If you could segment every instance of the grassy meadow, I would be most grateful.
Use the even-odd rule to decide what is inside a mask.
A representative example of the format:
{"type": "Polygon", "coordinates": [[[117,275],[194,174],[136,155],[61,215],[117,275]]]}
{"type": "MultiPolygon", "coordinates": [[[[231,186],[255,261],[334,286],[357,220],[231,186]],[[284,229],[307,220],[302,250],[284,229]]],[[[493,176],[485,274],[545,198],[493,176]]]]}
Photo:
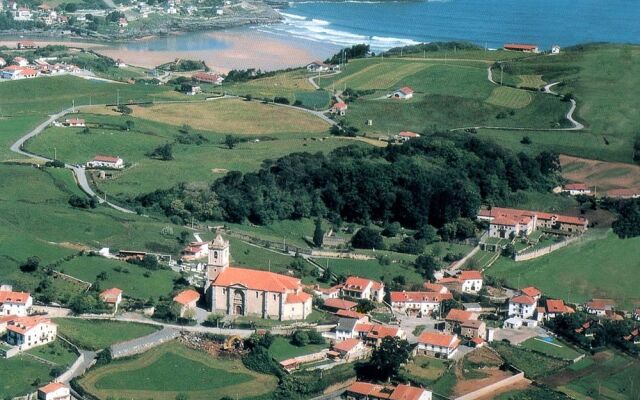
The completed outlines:
{"type": "Polygon", "coordinates": [[[80,385],[90,393],[101,398],[113,396],[135,399],[144,399],[173,400],[179,393],[183,393],[193,400],[210,399],[214,392],[216,398],[227,396],[238,398],[248,398],[266,394],[275,389],[278,380],[273,376],[260,374],[245,368],[241,361],[216,358],[204,353],[189,349],[175,342],[172,342],[152,349],[141,355],[113,362],[107,365],[92,370],[79,380],[80,385]]]}
{"type": "Polygon", "coordinates": [[[271,356],[278,361],[282,361],[288,359],[318,352],[328,348],[328,344],[309,344],[305,346],[298,347],[290,343],[290,339],[286,337],[277,336],[269,349],[271,356]]]}
{"type": "Polygon", "coordinates": [[[50,374],[53,367],[28,355],[21,354],[9,359],[0,358],[0,395],[4,398],[11,398],[28,393],[36,391],[39,386],[37,382],[48,382],[51,378],[50,374]]]}
{"type": "Polygon", "coordinates": [[[69,318],[56,318],[55,321],[58,325],[58,330],[61,335],[79,347],[88,350],[97,350],[106,348],[118,343],[123,342],[151,334],[159,329],[157,326],[126,322],[103,320],[88,320],[69,318]]]}
{"type": "Polygon", "coordinates": [[[640,238],[620,239],[611,231],[605,233],[592,231],[587,234],[586,240],[569,245],[550,254],[533,260],[518,262],[502,257],[484,272],[494,277],[505,278],[510,286],[517,287],[535,286],[541,289],[549,297],[562,298],[570,302],[582,303],[592,298],[614,298],[619,307],[629,309],[640,304],[640,298],[636,279],[626,279],[633,276],[640,266],[640,260],[637,255],[640,247],[640,238]]]}
{"type": "Polygon", "coordinates": [[[537,351],[553,357],[561,358],[567,360],[573,360],[580,356],[582,353],[576,350],[560,340],[555,338],[544,339],[537,337],[533,337],[520,344],[524,348],[537,351]]]}

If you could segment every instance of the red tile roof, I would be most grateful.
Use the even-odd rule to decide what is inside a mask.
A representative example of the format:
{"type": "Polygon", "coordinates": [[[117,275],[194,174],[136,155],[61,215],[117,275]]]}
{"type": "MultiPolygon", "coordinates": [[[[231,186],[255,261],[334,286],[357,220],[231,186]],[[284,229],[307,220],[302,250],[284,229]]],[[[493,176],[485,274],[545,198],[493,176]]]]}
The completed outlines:
{"type": "Polygon", "coordinates": [[[120,296],[123,292],[121,289],[117,288],[109,288],[100,293],[100,297],[104,303],[116,303],[118,296],[120,296]]]}
{"type": "Polygon", "coordinates": [[[532,305],[536,304],[536,300],[533,298],[529,296],[525,295],[522,295],[514,297],[510,300],[510,302],[519,304],[523,304],[532,305]]]}
{"type": "Polygon", "coordinates": [[[17,317],[13,319],[7,323],[7,330],[15,332],[19,334],[23,335],[30,330],[42,323],[52,323],[50,319],[45,317],[39,316],[33,316],[29,317],[17,317]]]}
{"type": "Polygon", "coordinates": [[[192,74],[192,78],[199,81],[208,82],[217,82],[220,78],[217,74],[213,74],[204,72],[198,72],[193,75],[192,74]]]}
{"type": "Polygon", "coordinates": [[[583,217],[576,217],[554,214],[535,211],[496,207],[492,207],[491,209],[481,209],[478,215],[484,217],[493,217],[492,223],[499,224],[500,221],[505,223],[514,224],[515,221],[520,221],[520,223],[527,223],[531,218],[536,217],[541,220],[547,220],[554,219],[562,223],[578,225],[586,225],[588,221],[583,217]]]}
{"type": "Polygon", "coordinates": [[[538,289],[532,286],[528,287],[527,287],[520,290],[523,294],[528,296],[531,297],[536,297],[541,296],[542,292],[538,289]]]}
{"type": "Polygon", "coordinates": [[[445,286],[435,283],[426,282],[422,285],[424,289],[430,292],[443,293],[448,293],[449,291],[445,286]]]}
{"type": "Polygon", "coordinates": [[[391,292],[390,295],[391,302],[395,303],[397,302],[402,303],[406,302],[419,303],[429,302],[432,303],[436,302],[439,303],[443,301],[443,300],[452,299],[453,297],[451,293],[419,292],[418,291],[408,292],[402,291],[404,292],[391,292]]]}
{"type": "Polygon", "coordinates": [[[336,350],[344,352],[348,352],[350,351],[357,346],[357,345],[361,342],[357,339],[350,338],[352,339],[347,339],[341,342],[334,344],[333,348],[336,350]]]}
{"type": "Polygon", "coordinates": [[[402,131],[404,132],[400,132],[398,136],[403,137],[413,138],[421,136],[419,134],[414,132],[408,131],[402,131]]]}
{"type": "Polygon", "coordinates": [[[418,342],[422,344],[443,347],[451,348],[455,348],[459,346],[460,340],[455,336],[444,333],[432,331],[425,331],[418,337],[418,342]]]}
{"type": "Polygon", "coordinates": [[[56,391],[62,388],[67,388],[64,384],[56,382],[52,382],[38,389],[40,392],[48,394],[56,391]]]}
{"type": "Polygon", "coordinates": [[[605,310],[614,306],[614,301],[609,299],[593,299],[587,303],[587,307],[592,309],[599,310],[605,310]]]}
{"type": "Polygon", "coordinates": [[[548,313],[563,313],[567,311],[567,308],[562,299],[547,299],[546,302],[546,309],[548,313]]]}
{"type": "Polygon", "coordinates": [[[229,267],[222,271],[212,283],[214,286],[223,286],[240,285],[249,289],[283,293],[301,288],[300,279],[266,271],[234,267],[229,267]]]}
{"type": "Polygon", "coordinates": [[[457,277],[461,280],[482,280],[483,278],[482,274],[480,271],[472,270],[465,270],[467,271],[462,271],[457,277]]]}
{"type": "Polygon", "coordinates": [[[296,294],[295,293],[287,294],[285,303],[288,304],[295,304],[304,303],[308,301],[311,297],[308,293],[304,292],[301,291],[300,293],[296,294]]]}
{"type": "Polygon", "coordinates": [[[468,311],[457,309],[451,309],[445,318],[445,321],[462,322],[473,319],[475,319],[478,317],[473,313],[468,311]]]}
{"type": "Polygon", "coordinates": [[[343,110],[348,108],[347,104],[344,102],[338,102],[333,105],[333,108],[339,110],[343,110]]]}
{"type": "Polygon", "coordinates": [[[197,291],[189,289],[190,290],[185,290],[181,292],[172,299],[179,304],[186,305],[194,301],[196,301],[196,302],[200,299],[200,295],[197,291]]]}
{"type": "Polygon", "coordinates": [[[357,303],[350,301],[338,298],[329,298],[324,301],[324,306],[330,308],[348,310],[355,308],[357,305],[357,303]]]}
{"type": "Polygon", "coordinates": [[[366,316],[366,314],[361,313],[351,310],[350,310],[341,309],[336,312],[336,315],[340,317],[356,319],[360,319],[366,316]]]}
{"type": "Polygon", "coordinates": [[[348,392],[354,393],[365,396],[373,396],[377,398],[389,398],[391,391],[387,391],[384,394],[385,387],[381,385],[364,382],[355,382],[347,388],[348,392]]]}
{"type": "Polygon", "coordinates": [[[399,89],[399,93],[400,92],[406,95],[414,93],[414,90],[412,88],[408,87],[403,87],[399,89]]]}
{"type": "Polygon", "coordinates": [[[93,159],[93,161],[104,162],[117,163],[119,159],[119,157],[108,156],[102,155],[96,155],[93,159]]]}
{"type": "Polygon", "coordinates": [[[349,276],[346,280],[343,286],[343,288],[353,291],[363,291],[371,282],[371,288],[375,290],[379,290],[383,285],[379,282],[378,282],[367,279],[354,276],[349,276]]]}
{"type": "Polygon", "coordinates": [[[584,191],[589,190],[589,187],[584,183],[570,183],[572,184],[567,184],[563,186],[563,189],[568,190],[577,190],[584,191]]]}
{"type": "Polygon", "coordinates": [[[461,327],[476,329],[479,329],[484,323],[483,321],[479,320],[467,320],[461,323],[461,327]]]}
{"type": "Polygon", "coordinates": [[[361,324],[357,324],[355,328],[355,332],[361,332],[366,333],[366,337],[369,338],[375,339],[387,337],[393,337],[398,336],[399,332],[399,327],[393,327],[389,326],[374,324],[367,324],[363,323],[361,324]]]}
{"type": "Polygon", "coordinates": [[[2,291],[0,291],[0,304],[7,303],[26,304],[29,298],[30,298],[30,294],[26,292],[2,291]]]}
{"type": "Polygon", "coordinates": [[[425,390],[424,389],[403,384],[399,384],[390,396],[390,400],[419,400],[423,394],[425,390]]]}
{"type": "Polygon", "coordinates": [[[528,44],[522,44],[508,43],[504,45],[504,48],[510,50],[528,50],[530,51],[535,49],[539,46],[528,44]]]}

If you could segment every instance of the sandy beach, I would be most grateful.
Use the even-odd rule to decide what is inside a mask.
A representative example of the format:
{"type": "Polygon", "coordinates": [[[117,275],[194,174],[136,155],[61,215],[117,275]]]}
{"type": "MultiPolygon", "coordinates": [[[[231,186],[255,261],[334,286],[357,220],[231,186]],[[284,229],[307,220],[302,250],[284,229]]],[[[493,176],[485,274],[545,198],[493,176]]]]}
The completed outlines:
{"type": "MultiPolygon", "coordinates": [[[[126,64],[150,68],[180,58],[202,60],[213,70],[220,72],[227,72],[231,69],[242,69],[253,68],[265,70],[273,70],[304,65],[316,59],[323,59],[332,54],[335,49],[310,42],[281,38],[251,29],[237,29],[237,30],[191,33],[183,36],[177,35],[165,38],[147,38],[127,44],[108,45],[108,44],[77,41],[63,41],[51,39],[29,39],[41,46],[49,44],[61,44],[93,50],[115,59],[122,59],[126,64]],[[197,42],[214,43],[213,48],[201,48],[206,46],[194,46],[190,43],[192,39],[197,42]],[[200,47],[192,50],[188,47],[200,47]]],[[[0,45],[14,47],[19,40],[0,40],[0,45]]]]}

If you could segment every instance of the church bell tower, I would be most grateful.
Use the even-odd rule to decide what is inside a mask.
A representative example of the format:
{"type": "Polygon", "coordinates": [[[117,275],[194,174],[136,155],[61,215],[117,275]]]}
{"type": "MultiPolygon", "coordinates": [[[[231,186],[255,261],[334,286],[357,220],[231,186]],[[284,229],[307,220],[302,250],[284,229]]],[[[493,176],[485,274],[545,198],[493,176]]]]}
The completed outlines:
{"type": "Polygon", "coordinates": [[[207,267],[208,273],[208,278],[212,281],[216,279],[221,272],[228,268],[230,259],[230,250],[229,242],[223,239],[219,233],[215,239],[211,242],[209,246],[208,263],[207,267]]]}

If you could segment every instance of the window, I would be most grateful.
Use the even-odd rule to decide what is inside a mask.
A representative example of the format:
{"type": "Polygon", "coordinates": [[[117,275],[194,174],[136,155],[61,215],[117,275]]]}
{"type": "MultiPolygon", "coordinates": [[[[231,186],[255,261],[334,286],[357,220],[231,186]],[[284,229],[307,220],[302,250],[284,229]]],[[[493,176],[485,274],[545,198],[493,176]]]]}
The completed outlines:
{"type": "Polygon", "coordinates": [[[274,300],[276,300],[276,294],[274,294],[273,297],[274,300]]]}

